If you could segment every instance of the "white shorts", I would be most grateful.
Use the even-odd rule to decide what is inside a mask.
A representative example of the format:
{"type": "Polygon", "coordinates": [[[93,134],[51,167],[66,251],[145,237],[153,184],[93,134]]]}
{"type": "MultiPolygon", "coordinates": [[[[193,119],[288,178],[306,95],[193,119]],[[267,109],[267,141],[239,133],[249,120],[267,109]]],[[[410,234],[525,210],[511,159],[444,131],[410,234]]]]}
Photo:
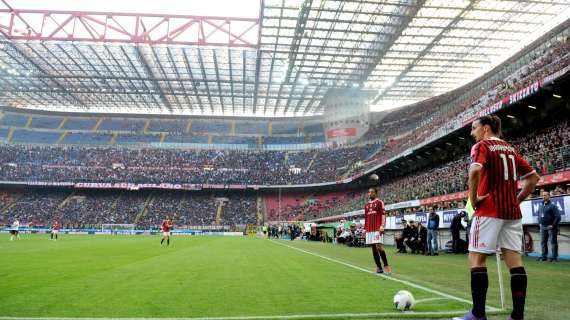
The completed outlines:
{"type": "Polygon", "coordinates": [[[163,232],[163,236],[170,236],[170,232],[163,232]]]}
{"type": "Polygon", "coordinates": [[[58,234],[59,232],[59,230],[52,230],[52,232],[51,230],[52,234],[58,234]]]}
{"type": "Polygon", "coordinates": [[[469,242],[469,252],[490,253],[494,253],[499,249],[507,249],[518,252],[520,253],[522,248],[522,238],[523,234],[522,225],[522,219],[512,220],[507,220],[489,217],[480,217],[476,216],[473,219],[470,231],[469,242]]]}
{"type": "Polygon", "coordinates": [[[383,244],[383,234],[380,234],[379,230],[374,232],[366,232],[366,244],[383,244]]]}

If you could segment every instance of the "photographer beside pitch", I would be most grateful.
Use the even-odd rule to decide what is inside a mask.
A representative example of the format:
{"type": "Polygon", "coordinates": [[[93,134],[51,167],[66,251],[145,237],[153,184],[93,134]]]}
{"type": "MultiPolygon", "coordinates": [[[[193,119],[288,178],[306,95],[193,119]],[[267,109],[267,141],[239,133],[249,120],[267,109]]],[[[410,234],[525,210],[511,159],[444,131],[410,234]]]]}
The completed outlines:
{"type": "Polygon", "coordinates": [[[488,286],[488,277],[486,265],[487,254],[494,254],[500,247],[511,276],[511,289],[513,305],[512,313],[507,319],[518,320],[523,319],[527,285],[527,275],[523,265],[521,256],[522,238],[522,214],[520,208],[520,204],[534,189],[540,178],[536,172],[522,156],[508,143],[500,139],[501,133],[501,119],[494,115],[488,115],[475,120],[472,124],[471,135],[475,138],[476,142],[471,151],[471,164],[469,170],[469,199],[475,210],[470,232],[469,259],[471,274],[471,288],[473,303],[473,307],[471,311],[456,320],[486,320],[485,311],[485,303],[488,286]],[[522,181],[522,189],[517,195],[517,181],[520,174],[522,181]]]}

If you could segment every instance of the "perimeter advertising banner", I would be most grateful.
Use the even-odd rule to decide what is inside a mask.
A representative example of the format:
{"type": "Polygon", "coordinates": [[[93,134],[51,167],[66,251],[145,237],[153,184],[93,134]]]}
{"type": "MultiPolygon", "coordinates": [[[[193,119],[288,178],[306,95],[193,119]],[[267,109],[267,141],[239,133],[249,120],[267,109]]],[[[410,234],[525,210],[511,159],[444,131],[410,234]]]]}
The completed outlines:
{"type": "MultiPolygon", "coordinates": [[[[523,224],[534,224],[538,223],[538,211],[542,203],[542,198],[527,200],[520,205],[523,216],[523,224]]],[[[402,218],[408,220],[421,221],[424,226],[427,225],[427,218],[425,213],[418,213],[414,214],[410,214],[387,217],[387,227],[390,229],[400,229],[404,226],[400,222],[402,218]]],[[[570,196],[558,196],[550,198],[552,202],[557,205],[561,214],[561,223],[570,223],[570,196]]],[[[449,228],[453,217],[465,209],[457,209],[455,210],[436,211],[440,218],[440,228],[449,228]]]]}

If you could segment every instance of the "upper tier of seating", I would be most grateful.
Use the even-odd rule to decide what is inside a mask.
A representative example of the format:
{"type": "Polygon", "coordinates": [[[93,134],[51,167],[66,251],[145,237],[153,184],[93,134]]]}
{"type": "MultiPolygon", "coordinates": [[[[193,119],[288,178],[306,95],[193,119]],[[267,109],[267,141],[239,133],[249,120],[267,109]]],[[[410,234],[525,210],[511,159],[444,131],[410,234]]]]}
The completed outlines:
{"type": "Polygon", "coordinates": [[[17,111],[0,109],[0,139],[8,143],[83,144],[91,145],[98,144],[156,144],[161,143],[174,144],[233,144],[237,147],[242,146],[270,145],[272,147],[287,146],[295,148],[300,145],[326,142],[322,123],[314,121],[301,122],[303,121],[231,120],[191,119],[159,119],[125,118],[108,116],[104,117],[52,116],[30,112],[25,113],[17,111]]]}

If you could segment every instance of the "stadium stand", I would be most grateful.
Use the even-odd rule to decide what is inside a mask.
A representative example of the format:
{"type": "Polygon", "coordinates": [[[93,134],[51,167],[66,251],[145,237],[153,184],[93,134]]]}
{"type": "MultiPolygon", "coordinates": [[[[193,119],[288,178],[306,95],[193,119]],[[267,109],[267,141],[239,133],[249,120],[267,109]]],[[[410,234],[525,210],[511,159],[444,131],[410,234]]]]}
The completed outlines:
{"type": "Polygon", "coordinates": [[[0,125],[6,126],[17,127],[25,127],[28,121],[28,116],[23,114],[7,113],[1,118],[0,119],[0,125]]]}
{"type": "Polygon", "coordinates": [[[255,209],[256,201],[254,196],[247,194],[190,194],[179,192],[142,192],[91,190],[72,191],[68,190],[16,190],[6,189],[0,191],[0,209],[4,214],[0,216],[0,224],[5,224],[17,218],[23,222],[30,223],[36,226],[46,226],[56,219],[66,227],[73,228],[100,228],[100,224],[135,224],[140,228],[158,227],[165,216],[170,216],[178,227],[199,226],[211,226],[215,221],[219,200],[225,201],[225,206],[220,221],[221,225],[230,226],[256,223],[255,209]]]}
{"type": "Polygon", "coordinates": [[[68,117],[66,122],[63,125],[63,129],[68,130],[92,130],[95,126],[97,123],[98,119],[90,118],[89,118],[68,117]]]}
{"type": "Polygon", "coordinates": [[[298,134],[299,130],[299,123],[298,123],[294,121],[289,121],[285,122],[272,122],[272,133],[273,135],[280,134],[298,134]]]}
{"type": "Polygon", "coordinates": [[[58,117],[38,116],[34,116],[30,125],[31,128],[48,129],[57,129],[60,125],[63,120],[63,117],[58,117]]]}
{"type": "Polygon", "coordinates": [[[301,144],[305,143],[304,138],[302,137],[292,137],[274,136],[264,137],[263,143],[268,145],[275,144],[279,145],[296,144],[301,144]]]}
{"type": "Polygon", "coordinates": [[[8,134],[10,130],[7,128],[1,128],[0,126],[0,141],[5,140],[8,136],[8,134]]]}
{"type": "Polygon", "coordinates": [[[196,135],[176,134],[166,134],[164,142],[169,143],[188,143],[207,144],[208,142],[208,136],[206,135],[196,135]]]}
{"type": "Polygon", "coordinates": [[[319,122],[305,122],[303,126],[303,132],[306,134],[315,134],[313,133],[322,134],[324,131],[324,129],[321,123],[319,122]]]}
{"type": "Polygon", "coordinates": [[[326,141],[326,139],[324,135],[320,134],[318,135],[310,136],[310,142],[313,143],[325,143],[326,141]]]}
{"type": "Polygon", "coordinates": [[[208,133],[225,134],[229,134],[231,130],[231,122],[227,121],[207,120],[193,120],[191,130],[195,133],[208,133]]]}
{"type": "Polygon", "coordinates": [[[256,213],[256,198],[245,194],[236,193],[228,194],[227,201],[223,207],[220,223],[222,225],[257,224],[256,213]]]}
{"type": "Polygon", "coordinates": [[[19,129],[20,130],[15,130],[12,138],[12,142],[21,143],[36,143],[51,144],[55,144],[61,136],[61,132],[35,131],[31,130],[19,129]]]}
{"type": "Polygon", "coordinates": [[[36,225],[44,225],[48,221],[53,221],[55,213],[58,207],[68,194],[68,191],[58,190],[49,191],[43,190],[28,190],[13,198],[15,201],[11,203],[8,207],[3,210],[3,217],[4,223],[17,219],[36,225]]]}
{"type": "Polygon", "coordinates": [[[213,136],[213,143],[218,144],[229,144],[240,145],[238,144],[251,145],[256,144],[258,143],[256,138],[254,137],[238,136],[213,136]]]}
{"type": "Polygon", "coordinates": [[[483,79],[487,86],[488,90],[481,90],[482,80],[476,81],[468,86],[475,88],[468,90],[461,88],[450,93],[390,112],[381,122],[372,126],[360,140],[367,141],[377,139],[381,137],[386,137],[386,133],[404,134],[414,130],[429,130],[434,128],[443,127],[446,121],[449,125],[455,117],[461,118],[474,113],[514,92],[528,86],[538,79],[555,72],[567,66],[570,60],[570,37],[566,34],[548,40],[542,45],[503,67],[505,70],[498,71],[488,79],[483,79]]]}
{"type": "Polygon", "coordinates": [[[94,144],[108,144],[111,142],[112,134],[96,133],[73,132],[69,132],[64,138],[63,143],[66,144],[83,144],[87,145],[94,144]]]}
{"type": "Polygon", "coordinates": [[[100,131],[121,131],[138,132],[142,132],[144,128],[145,124],[145,120],[137,119],[117,119],[105,118],[102,122],[98,129],[100,131]]]}
{"type": "Polygon", "coordinates": [[[142,134],[118,134],[115,141],[116,144],[138,144],[159,143],[160,141],[160,136],[158,135],[142,134]]]}
{"type": "MultiPolygon", "coordinates": [[[[463,155],[462,157],[416,172],[409,173],[380,185],[379,190],[380,196],[387,204],[419,199],[423,199],[467,190],[467,171],[469,164],[469,158],[463,155]]],[[[519,149],[540,174],[543,175],[570,170],[570,125],[564,121],[547,128],[532,132],[511,141],[515,147],[519,149]]],[[[306,219],[313,219],[325,216],[330,216],[361,209],[364,203],[366,189],[361,189],[356,194],[349,192],[345,195],[339,195],[333,192],[323,196],[328,197],[337,197],[338,201],[334,205],[312,206],[304,200],[299,200],[299,196],[282,196],[282,217],[290,217],[302,215],[306,219]],[[292,197],[297,197],[296,204],[292,205],[288,199],[292,197]]],[[[451,201],[438,204],[441,209],[457,208],[458,202],[451,201]]],[[[266,199],[266,206],[271,210],[275,211],[275,197],[266,199]]],[[[320,201],[319,204],[327,202],[320,201]]]]}
{"type": "Polygon", "coordinates": [[[254,121],[256,122],[250,121],[237,121],[236,124],[235,129],[235,133],[238,134],[250,134],[267,135],[268,133],[268,122],[254,121]]]}
{"type": "Polygon", "coordinates": [[[147,131],[150,132],[158,132],[179,133],[184,133],[188,125],[188,121],[182,120],[160,120],[154,119],[156,120],[150,120],[149,128],[148,126],[147,131]]]}

